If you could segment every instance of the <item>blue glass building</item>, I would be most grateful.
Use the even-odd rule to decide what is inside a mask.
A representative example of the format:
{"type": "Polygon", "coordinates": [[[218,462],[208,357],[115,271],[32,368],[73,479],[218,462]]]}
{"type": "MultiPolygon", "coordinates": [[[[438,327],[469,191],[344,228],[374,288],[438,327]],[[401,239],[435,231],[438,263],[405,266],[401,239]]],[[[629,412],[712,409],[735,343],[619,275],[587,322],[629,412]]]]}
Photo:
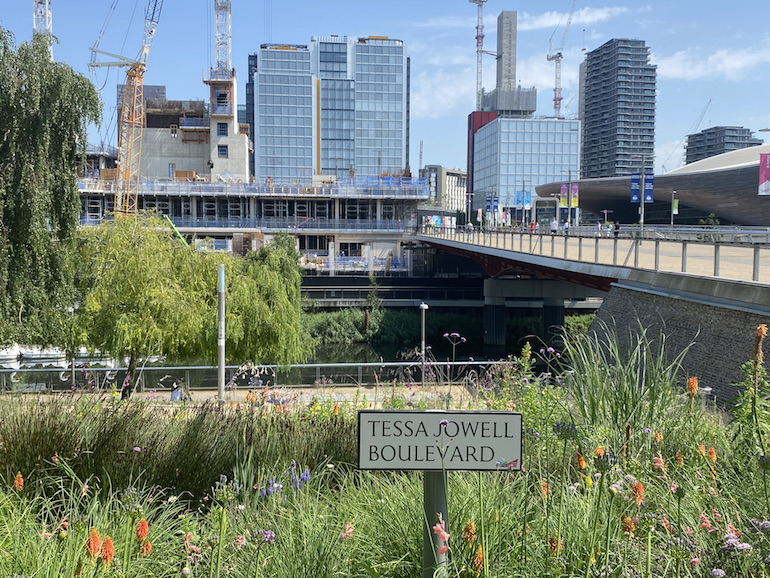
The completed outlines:
{"type": "Polygon", "coordinates": [[[338,178],[357,176],[402,175],[408,166],[409,88],[409,68],[406,48],[402,41],[377,36],[359,37],[313,36],[309,45],[263,45],[256,59],[254,76],[249,80],[254,86],[255,125],[252,131],[255,144],[255,176],[258,181],[287,182],[308,182],[313,175],[334,175],[338,178]]]}

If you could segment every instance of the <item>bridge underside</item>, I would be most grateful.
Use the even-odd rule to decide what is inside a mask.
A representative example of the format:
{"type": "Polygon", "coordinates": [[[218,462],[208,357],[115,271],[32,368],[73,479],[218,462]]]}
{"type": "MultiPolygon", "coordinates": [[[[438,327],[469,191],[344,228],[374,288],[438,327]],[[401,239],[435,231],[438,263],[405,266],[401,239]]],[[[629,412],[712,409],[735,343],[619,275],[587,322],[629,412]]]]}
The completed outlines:
{"type": "Polygon", "coordinates": [[[422,240],[440,251],[464,257],[480,265],[490,277],[513,276],[523,279],[552,280],[562,281],[605,292],[609,291],[612,285],[617,279],[588,274],[519,261],[513,258],[507,258],[493,254],[482,253],[475,250],[468,250],[439,243],[422,240]]]}

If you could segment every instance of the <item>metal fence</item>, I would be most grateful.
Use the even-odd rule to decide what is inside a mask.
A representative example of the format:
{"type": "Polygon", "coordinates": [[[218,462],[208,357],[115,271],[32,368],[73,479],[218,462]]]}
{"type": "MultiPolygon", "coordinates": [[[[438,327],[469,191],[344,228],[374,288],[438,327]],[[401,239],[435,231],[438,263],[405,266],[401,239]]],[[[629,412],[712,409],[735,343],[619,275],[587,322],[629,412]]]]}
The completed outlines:
{"type": "MultiPolygon", "coordinates": [[[[312,388],[390,386],[395,382],[399,385],[418,385],[422,383],[422,362],[418,359],[400,362],[318,364],[298,364],[285,367],[274,365],[258,365],[246,371],[243,366],[226,366],[227,390],[267,387],[274,388],[312,388]]],[[[126,372],[126,367],[93,367],[85,364],[79,367],[41,367],[14,369],[0,369],[0,391],[7,393],[43,393],[73,391],[106,392],[121,388],[126,372]]],[[[218,370],[216,366],[148,366],[140,369],[136,390],[142,392],[169,393],[171,385],[174,381],[191,390],[216,390],[218,386],[218,370]]],[[[512,363],[508,361],[467,361],[457,362],[430,360],[426,362],[426,382],[441,385],[452,383],[478,383],[479,377],[495,366],[512,363]]]]}

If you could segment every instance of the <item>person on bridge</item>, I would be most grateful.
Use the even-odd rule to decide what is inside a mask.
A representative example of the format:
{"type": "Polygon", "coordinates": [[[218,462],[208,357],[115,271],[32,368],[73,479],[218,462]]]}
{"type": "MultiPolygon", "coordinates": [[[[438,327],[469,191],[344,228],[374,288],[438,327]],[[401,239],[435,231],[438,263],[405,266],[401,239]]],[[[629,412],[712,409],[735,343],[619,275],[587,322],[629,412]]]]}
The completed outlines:
{"type": "Polygon", "coordinates": [[[569,231],[570,225],[569,220],[565,220],[567,221],[564,221],[563,228],[564,234],[565,236],[569,236],[569,231]]]}
{"type": "Polygon", "coordinates": [[[550,229],[551,235],[556,235],[556,234],[558,230],[558,222],[555,216],[551,221],[550,224],[550,229]]]}
{"type": "Polygon", "coordinates": [[[474,240],[473,239],[473,234],[474,226],[472,222],[468,221],[466,224],[466,231],[468,235],[470,241],[474,240]]]}
{"type": "Polygon", "coordinates": [[[613,232],[614,238],[616,238],[617,239],[620,232],[621,227],[619,222],[617,220],[614,224],[613,228],[613,232]]]}

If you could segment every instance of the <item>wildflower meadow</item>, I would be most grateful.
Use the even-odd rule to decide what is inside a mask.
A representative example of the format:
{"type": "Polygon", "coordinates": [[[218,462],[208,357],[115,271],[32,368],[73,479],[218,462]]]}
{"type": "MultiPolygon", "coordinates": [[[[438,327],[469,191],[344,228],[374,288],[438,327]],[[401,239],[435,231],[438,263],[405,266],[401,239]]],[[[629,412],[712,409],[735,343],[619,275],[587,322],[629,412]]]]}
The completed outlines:
{"type": "MultiPolygon", "coordinates": [[[[429,527],[448,563],[435,569],[436,576],[477,577],[677,577],[770,576],[770,419],[763,351],[766,326],[756,327],[754,351],[748,351],[739,397],[729,409],[719,409],[703,396],[698,376],[680,374],[681,358],[668,359],[664,337],[641,334],[627,351],[616,340],[587,336],[566,340],[562,350],[529,348],[469,385],[463,402],[439,396],[428,383],[414,408],[502,409],[523,413],[523,471],[447,473],[448,518],[424,518],[421,472],[358,471],[356,467],[356,412],[373,404],[361,394],[344,403],[320,396],[306,404],[274,404],[276,391],[255,388],[242,404],[161,404],[74,393],[58,398],[7,395],[0,400],[0,576],[71,577],[79,576],[324,577],[413,577],[422,575],[422,534],[429,527]]],[[[407,407],[403,387],[383,386],[378,406],[407,407]]]]}

